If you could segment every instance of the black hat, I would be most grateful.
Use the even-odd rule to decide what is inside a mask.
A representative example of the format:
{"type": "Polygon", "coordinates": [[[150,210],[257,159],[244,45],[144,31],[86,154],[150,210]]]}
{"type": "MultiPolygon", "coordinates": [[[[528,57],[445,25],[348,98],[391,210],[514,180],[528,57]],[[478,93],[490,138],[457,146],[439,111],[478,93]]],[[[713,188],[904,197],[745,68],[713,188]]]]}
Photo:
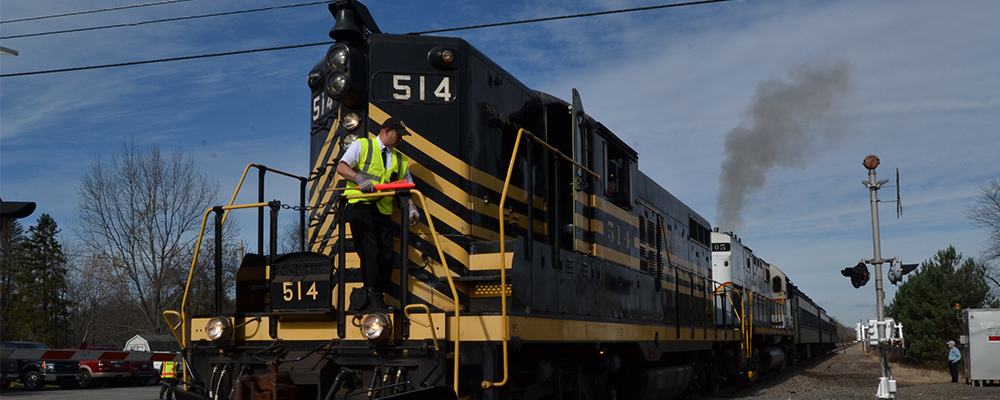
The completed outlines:
{"type": "Polygon", "coordinates": [[[382,126],[383,129],[389,129],[394,130],[400,135],[408,135],[412,134],[408,130],[404,123],[399,118],[391,117],[393,118],[388,118],[382,126]]]}

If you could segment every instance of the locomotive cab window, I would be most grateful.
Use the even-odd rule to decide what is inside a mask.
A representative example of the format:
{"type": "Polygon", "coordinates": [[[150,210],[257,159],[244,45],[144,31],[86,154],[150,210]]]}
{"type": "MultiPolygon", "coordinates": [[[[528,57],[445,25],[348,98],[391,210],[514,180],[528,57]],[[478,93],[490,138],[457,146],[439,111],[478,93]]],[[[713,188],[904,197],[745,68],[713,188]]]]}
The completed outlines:
{"type": "Polygon", "coordinates": [[[616,205],[623,208],[631,209],[630,182],[630,161],[623,152],[611,146],[608,150],[605,179],[605,190],[604,194],[607,200],[616,205]]]}

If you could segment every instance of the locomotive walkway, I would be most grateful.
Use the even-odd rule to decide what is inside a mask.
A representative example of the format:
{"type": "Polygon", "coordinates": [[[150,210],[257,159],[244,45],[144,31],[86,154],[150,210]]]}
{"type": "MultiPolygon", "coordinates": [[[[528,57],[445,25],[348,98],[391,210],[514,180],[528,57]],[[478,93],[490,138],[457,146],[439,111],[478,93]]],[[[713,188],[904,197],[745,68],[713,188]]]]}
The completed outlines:
{"type": "MultiPolygon", "coordinates": [[[[874,399],[878,387],[879,367],[878,354],[863,354],[861,345],[856,345],[820,359],[807,361],[746,388],[717,397],[710,398],[775,400],[795,399],[874,399]]],[[[916,369],[890,363],[897,383],[896,399],[1000,399],[1000,386],[974,387],[964,383],[952,383],[942,358],[941,368],[937,370],[916,369]]],[[[964,382],[964,376],[959,381],[964,382]]]]}

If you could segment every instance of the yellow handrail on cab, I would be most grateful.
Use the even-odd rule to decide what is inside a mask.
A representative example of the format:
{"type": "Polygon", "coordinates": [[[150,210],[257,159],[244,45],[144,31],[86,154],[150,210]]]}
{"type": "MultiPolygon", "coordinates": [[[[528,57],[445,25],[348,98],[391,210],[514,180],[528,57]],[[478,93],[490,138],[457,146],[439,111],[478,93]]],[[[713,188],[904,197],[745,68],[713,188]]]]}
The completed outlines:
{"type": "Polygon", "coordinates": [[[500,262],[499,266],[501,273],[500,293],[501,301],[502,345],[503,379],[498,382],[482,381],[481,386],[484,390],[493,387],[505,386],[509,378],[508,347],[508,322],[506,298],[506,269],[505,256],[506,248],[505,223],[503,219],[505,203],[517,155],[519,151],[522,136],[527,133],[530,138],[554,153],[564,160],[570,163],[598,179],[602,177],[581,164],[570,158],[557,149],[537,137],[527,130],[520,128],[516,137],[499,204],[500,227],[499,231],[500,237],[500,262]]]}
{"type": "MultiPolygon", "coordinates": [[[[176,315],[180,317],[181,338],[178,339],[182,348],[185,348],[188,339],[187,332],[186,306],[191,283],[192,283],[195,269],[200,252],[200,247],[203,237],[209,214],[217,209],[213,207],[206,210],[204,214],[203,219],[196,244],[194,255],[187,279],[180,309],[180,311],[165,311],[163,316],[170,315],[176,315]]],[[[264,207],[269,206],[269,203],[253,203],[255,204],[237,205],[233,205],[221,207],[224,210],[264,207]]],[[[174,334],[176,339],[176,326],[171,326],[171,330],[174,334]]],[[[186,382],[187,375],[184,372],[183,377],[186,382]]],[[[170,326],[169,318],[168,320],[168,326],[170,326]]]]}
{"type": "MultiPolygon", "coordinates": [[[[254,163],[250,163],[245,168],[231,199],[229,206],[233,206],[238,195],[245,180],[247,174],[250,168],[254,167],[296,179],[302,180],[307,178],[271,168],[266,167],[266,166],[254,163]]],[[[229,209],[226,209],[223,215],[222,221],[223,225],[228,216],[229,209]]]]}
{"type": "MultiPolygon", "coordinates": [[[[460,323],[460,304],[457,289],[452,278],[450,269],[448,268],[446,259],[436,231],[433,224],[433,219],[428,207],[428,203],[424,195],[418,190],[414,189],[410,189],[410,193],[415,194],[419,200],[424,211],[432,237],[440,259],[444,268],[449,285],[453,295],[455,311],[455,333],[454,366],[454,389],[457,396],[459,385],[459,349],[461,328],[460,323]]],[[[347,196],[347,199],[354,199],[391,196],[395,195],[397,191],[385,191],[387,192],[369,193],[364,193],[356,195],[347,196]]],[[[401,249],[401,257],[407,257],[404,253],[408,253],[408,249],[401,249]]]]}

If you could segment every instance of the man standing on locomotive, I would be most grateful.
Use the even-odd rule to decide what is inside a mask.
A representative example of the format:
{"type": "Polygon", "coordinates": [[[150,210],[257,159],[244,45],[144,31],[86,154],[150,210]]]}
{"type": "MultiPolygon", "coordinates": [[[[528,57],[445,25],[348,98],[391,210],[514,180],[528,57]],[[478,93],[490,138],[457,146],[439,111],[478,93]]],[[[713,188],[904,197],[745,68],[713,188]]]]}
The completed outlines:
{"type": "MultiPolygon", "coordinates": [[[[370,307],[384,309],[384,294],[389,287],[392,272],[393,234],[391,217],[393,196],[349,200],[346,216],[350,224],[355,248],[360,259],[364,289],[367,296],[365,302],[370,307]]],[[[403,137],[410,134],[403,122],[396,118],[388,118],[376,138],[360,138],[351,143],[338,164],[337,172],[347,180],[346,196],[375,192],[375,184],[390,183],[402,177],[409,183],[413,182],[408,166],[408,158],[395,149],[403,141],[403,137]]],[[[408,208],[408,217],[412,227],[419,220],[419,212],[411,199],[408,208]]],[[[356,302],[352,295],[352,303],[356,302]]]]}

